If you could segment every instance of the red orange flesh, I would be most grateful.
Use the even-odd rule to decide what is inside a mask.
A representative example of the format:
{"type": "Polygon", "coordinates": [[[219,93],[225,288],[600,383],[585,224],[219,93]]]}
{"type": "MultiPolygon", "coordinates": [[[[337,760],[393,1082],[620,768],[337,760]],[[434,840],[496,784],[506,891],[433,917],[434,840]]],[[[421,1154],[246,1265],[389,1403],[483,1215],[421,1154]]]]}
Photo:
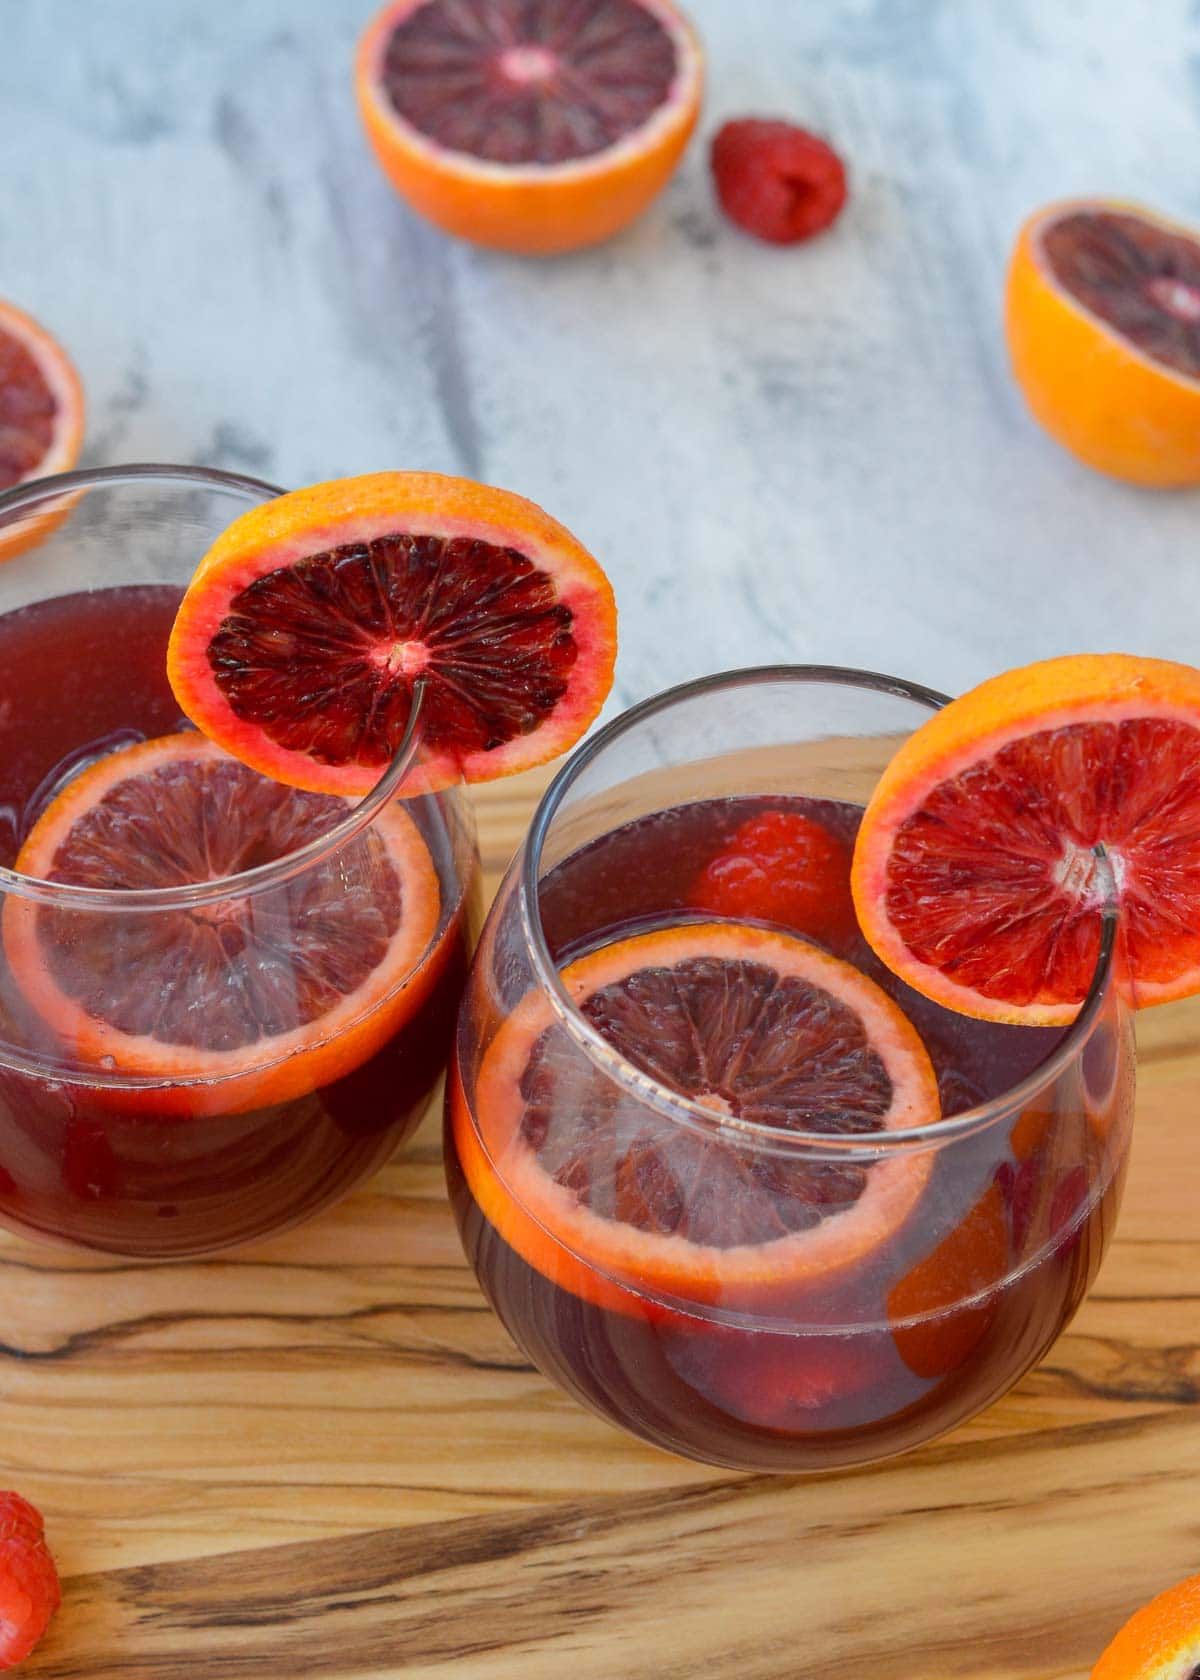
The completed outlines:
{"type": "Polygon", "coordinates": [[[483,245],[531,255],[568,251],[609,238],[642,212],[669,180],[697,121],[703,85],[703,59],[698,37],[674,0],[553,0],[524,14],[493,0],[392,0],[371,23],[360,43],[354,78],[362,120],[380,165],[396,189],[419,213],[449,233],[483,245]]]}
{"type": "Polygon", "coordinates": [[[392,472],[337,481],[290,493],[249,511],[233,523],[203,558],[180,608],[168,647],[168,676],[181,708],[196,725],[242,761],[279,781],[314,791],[361,795],[375,784],[404,740],[418,678],[424,682],[420,757],[403,785],[406,794],[507,775],[543,762],[571,747],[597,715],[612,682],[617,618],[611,586],[597,562],[567,530],[534,504],[512,493],[438,474],[392,472]]]}
{"type": "MultiPolygon", "coordinates": [[[[0,490],[70,469],[77,462],[82,440],[84,420],[84,398],[79,378],[65,350],[35,319],[14,305],[0,301],[0,490]]],[[[11,558],[43,540],[65,518],[71,504],[66,502],[0,526],[0,560],[11,558]]]]}
{"type": "MultiPolygon", "coordinates": [[[[289,884],[199,907],[97,912],[44,907],[10,893],[1,922],[5,954],[20,991],[80,1068],[162,1083],[146,1089],[146,1105],[165,1113],[235,1112],[295,1097],[348,1073],[381,1048],[427,996],[437,972],[440,889],[429,850],[408,813],[392,804],[330,861],[312,864],[289,884]]],[[[199,734],[190,732],[141,743],[112,753],[73,779],[38,820],[17,857],[17,872],[38,879],[113,890],[180,886],[253,868],[311,839],[353,809],[349,802],[306,795],[262,780],[199,734]]]]}
{"type": "Polygon", "coordinates": [[[1013,373],[1034,416],[1058,442],[1095,470],[1144,487],[1167,487],[1200,484],[1200,241],[1194,232],[1142,207],[1116,200],[1088,199],[1049,205],[1031,216],[1020,231],[1010,262],[1004,312],[1013,373]]]}
{"type": "Polygon", "coordinates": [[[1138,1007],[1191,994],[1200,988],[1200,671],[1172,662],[1121,655],[1078,655],[1043,662],[991,679],[937,713],[901,747],[881,778],[858,832],[851,885],[861,929],[883,961],[917,989],[958,1013],[1027,1024],[1060,1025],[1073,1019],[1096,971],[1110,869],[1118,908],[1117,978],[1138,1007]]]}
{"type": "MultiPolygon", "coordinates": [[[[895,1156],[863,1170],[852,1163],[783,1159],[766,1163],[740,1151],[737,1127],[699,1138],[629,1097],[614,1111],[617,1134],[611,1139],[592,1111],[617,1097],[609,1080],[563,1039],[548,998],[535,991],[505,1021],[485,1053],[473,1094],[477,1130],[460,1082],[452,1086],[451,1119],[464,1174],[487,1219],[541,1273],[586,1299],[621,1307],[621,1284],[696,1303],[761,1301],[852,1267],[877,1249],[908,1217],[928,1179],[929,1152],[895,1156]]],[[[867,1104],[853,1128],[885,1131],[935,1120],[940,1113],[934,1072],[916,1032],[898,1007],[856,969],[800,938],[734,923],[699,923],[629,937],[579,960],[563,971],[563,985],[600,1032],[661,1082],[708,1107],[763,1124],[841,1128],[858,1102],[867,1104]],[[702,1047],[706,1073],[688,1073],[675,1054],[685,1039],[702,1047]],[[739,1021],[738,1050],[725,1074],[722,1045],[739,1021]],[[677,1016],[683,998],[690,1023],[683,1040],[677,1016]]]]}

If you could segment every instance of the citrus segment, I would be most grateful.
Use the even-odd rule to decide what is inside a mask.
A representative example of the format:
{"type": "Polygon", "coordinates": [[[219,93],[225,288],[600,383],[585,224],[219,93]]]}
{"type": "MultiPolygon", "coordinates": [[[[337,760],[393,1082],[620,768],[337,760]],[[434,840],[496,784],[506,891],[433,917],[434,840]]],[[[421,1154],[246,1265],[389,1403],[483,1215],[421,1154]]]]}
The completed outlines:
{"type": "Polygon", "coordinates": [[[1082,655],[1047,661],[990,680],[937,713],[905,743],[886,770],[864,816],[855,849],[851,882],[860,926],[879,956],[896,974],[936,1001],[963,1014],[1027,1024],[1060,1025],[1073,1019],[1095,973],[1110,877],[1120,905],[1116,974],[1137,1007],[1190,994],[1200,988],[1200,671],[1170,662],[1117,655],[1082,655]]]}
{"type": "Polygon", "coordinates": [[[669,179],[696,121],[703,77],[697,37],[671,0],[542,0],[530,7],[503,0],[398,0],[381,11],[362,39],[355,73],[360,110],[378,160],[395,187],[417,210],[451,233],[498,248],[534,253],[568,250],[606,238],[639,214],[669,179]]]}
{"type": "Polygon", "coordinates": [[[924,1047],[899,1008],[857,970],[797,937],[729,923],[698,923],[644,933],[607,946],[565,968],[561,978],[577,1010],[626,1063],[623,1085],[585,1056],[559,1023],[546,996],[532,992],[503,1024],[485,1055],[475,1088],[478,1138],[462,1105],[454,1122],[464,1171],[485,1214],[533,1266],[591,1300],[605,1276],[691,1302],[744,1301],[833,1274],[870,1255],[907,1218],[929,1175],[928,1152],[861,1164],[752,1149],[721,1116],[787,1133],[802,1130],[844,1137],[922,1124],[938,1117],[936,1080],[924,1047]],[[712,1129],[666,1117],[636,1096],[638,1080],[692,1099],[714,1115],[712,1129]]]}
{"type": "MultiPolygon", "coordinates": [[[[83,1064],[128,1076],[189,1083],[153,1093],[156,1111],[231,1112],[292,1098],[343,1076],[380,1048],[427,995],[437,961],[429,951],[439,921],[440,891],[431,855],[410,816],[394,804],[326,859],[308,865],[282,884],[196,906],[96,911],[45,906],[11,895],[3,913],[3,944],[15,981],[30,1004],[83,1064]]],[[[341,798],[299,792],[261,778],[198,734],[190,732],[143,742],[112,753],[76,777],[39,818],[17,858],[17,871],[39,879],[116,892],[173,887],[221,879],[276,861],[324,835],[353,808],[341,798]]]]}
{"type": "Polygon", "coordinates": [[[1018,237],[1009,269],[1006,305],[1007,335],[1014,373],[1034,415],[1055,438],[1093,468],[1131,482],[1155,487],[1200,483],[1200,242],[1192,233],[1144,209],[1114,201],[1086,200],[1054,205],[1031,216],[1018,237]]]}
{"type": "Polygon", "coordinates": [[[993,1184],[933,1251],[911,1268],[889,1291],[887,1307],[898,1353],[914,1374],[929,1379],[943,1377],[965,1363],[991,1325],[997,1309],[997,1297],[993,1292],[1003,1278],[1009,1255],[1009,1231],[1004,1198],[1000,1186],[993,1184]]]}
{"type": "Polygon", "coordinates": [[[406,793],[505,775],[545,761],[572,746],[598,712],[611,684],[615,647],[615,609],[611,588],[599,566],[571,535],[533,504],[507,492],[436,474],[384,473],[297,490],[236,519],[204,558],[179,610],[168,648],[168,676],[181,707],[197,726],[248,765],[293,786],[344,795],[369,791],[404,741],[418,679],[422,684],[421,759],[405,782],[406,793]]]}
{"type": "MultiPolygon", "coordinates": [[[[84,408],[80,381],[65,352],[37,322],[13,305],[0,301],[0,490],[73,467],[78,457],[82,436],[84,408]]],[[[9,558],[42,540],[64,517],[69,505],[65,505],[0,526],[0,559],[9,558]]]]}
{"type": "Polygon", "coordinates": [[[1163,1592],[1136,1612],[1120,1630],[1102,1654],[1092,1673],[1092,1680],[1193,1680],[1200,1667],[1200,1575],[1196,1575],[1163,1592]]]}

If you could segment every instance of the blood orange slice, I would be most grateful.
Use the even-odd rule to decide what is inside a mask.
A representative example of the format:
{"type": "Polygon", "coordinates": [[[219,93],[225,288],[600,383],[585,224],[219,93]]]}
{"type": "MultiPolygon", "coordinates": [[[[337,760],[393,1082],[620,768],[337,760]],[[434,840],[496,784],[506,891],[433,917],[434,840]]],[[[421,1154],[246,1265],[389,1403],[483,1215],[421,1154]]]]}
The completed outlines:
{"type": "MultiPolygon", "coordinates": [[[[13,305],[0,301],[0,490],[72,467],[77,459],[82,438],[84,409],[82,389],[74,368],[62,348],[36,321],[13,305]]],[[[10,558],[41,540],[65,516],[69,503],[55,509],[0,526],[0,559],[10,558]]]]}
{"type": "Polygon", "coordinates": [[[994,1183],[940,1243],[892,1286],[886,1301],[896,1347],[908,1368],[923,1378],[940,1378],[964,1364],[992,1325],[998,1308],[998,1288],[1010,1259],[1009,1228],[1002,1189],[994,1183]]]}
{"type": "MultiPolygon", "coordinates": [[[[906,1220],[929,1176],[930,1153],[899,1155],[871,1164],[754,1151],[734,1123],[693,1130],[646,1105],[584,1056],[556,1019],[545,995],[531,992],[501,1027],[484,1056],[475,1090],[476,1132],[459,1087],[452,1095],[452,1120],[463,1170],[485,1217],[540,1272],[587,1299],[613,1303],[613,1279],[689,1302],[745,1304],[844,1271],[875,1251],[906,1220]]],[[[878,1133],[935,1120],[939,1113],[935,1074],[916,1032],[897,1006],[858,970],[798,937],[734,923],[699,923],[651,931],[609,945],[565,968],[562,979],[578,1010],[638,1075],[736,1121],[837,1135],[878,1133]]]]}
{"type": "Polygon", "coordinates": [[[179,610],[168,648],[168,676],[180,706],[196,725],[245,763],[293,786],[342,794],[364,793],[374,784],[405,738],[417,678],[423,678],[422,761],[405,783],[405,793],[507,775],[542,762],[575,744],[609,693],[615,655],[615,608],[611,587],[599,566],[567,530],[524,498],[456,478],[420,473],[381,473],[297,490],[236,519],[205,556],[179,610]]]}
{"type": "Polygon", "coordinates": [[[355,78],[361,113],[379,162],[397,190],[423,215],[450,233],[497,248],[537,254],[569,250],[607,238],[637,216],[668,181],[696,123],[702,91],[702,55],[696,34],[672,0],[540,0],[532,6],[512,0],[394,0],[374,20],[361,41],[355,78]]]}
{"type": "MultiPolygon", "coordinates": [[[[310,865],[283,884],[193,907],[95,912],[44,906],[10,895],[3,914],[3,947],[20,992],[84,1067],[180,1084],[151,1092],[155,1112],[233,1112],[292,1098],[349,1073],[384,1044],[425,998],[436,973],[440,890],[432,858],[410,815],[393,803],[326,861],[310,865]]],[[[17,858],[17,871],[39,879],[119,891],[162,888],[221,879],[276,860],[323,835],[352,808],[346,799],[297,791],[262,778],[198,734],[188,732],[139,743],[110,754],[73,779],[37,822],[17,858]]]]}
{"type": "Polygon", "coordinates": [[[902,746],[881,779],[858,832],[851,885],[861,929],[885,964],[916,988],[956,1012],[1002,1021],[1050,1025],[1071,1021],[1088,990],[1098,959],[1107,881],[1093,848],[1105,846],[1120,898],[1117,974],[1137,1007],[1188,995],[1200,988],[1200,671],[1176,663],[1118,655],[1079,655],[1043,662],[993,678],[937,713],[902,746]]]}
{"type": "Polygon", "coordinates": [[[1161,486],[1200,484],[1200,241],[1194,233],[1141,208],[1114,201],[1082,200],[1049,206],[1032,216],[1020,232],[1010,265],[1006,306],[1007,335],[1014,373],[1035,416],[1058,441],[1095,469],[1137,484],[1161,486]]]}

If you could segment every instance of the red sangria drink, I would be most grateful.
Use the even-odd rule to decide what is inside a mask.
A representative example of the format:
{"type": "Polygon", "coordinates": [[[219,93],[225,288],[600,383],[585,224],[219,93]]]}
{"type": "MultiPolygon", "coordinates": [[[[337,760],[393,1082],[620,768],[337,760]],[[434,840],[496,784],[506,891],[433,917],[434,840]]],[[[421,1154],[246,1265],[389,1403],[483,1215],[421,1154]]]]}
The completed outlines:
{"type": "Polygon", "coordinates": [[[372,791],[361,799],[291,787],[247,767],[188,724],[167,682],[167,643],[185,585],[202,553],[235,516],[277,494],[270,486],[228,474],[184,469],[126,467],[24,485],[0,498],[0,544],[30,528],[39,539],[0,570],[0,663],[5,673],[0,754],[0,1222],[15,1231],[136,1257],[183,1257],[266,1235],[314,1214],[372,1172],[416,1126],[445,1062],[468,955],[467,903],[476,860],[470,817],[458,787],[400,799],[396,789],[422,749],[413,731],[372,791]]]}
{"type": "Polygon", "coordinates": [[[861,815],[895,749],[943,704],[933,692],[860,673],[794,667],[736,674],[689,686],[633,710],[577,753],[546,796],[487,922],[463,1004],[447,1099],[446,1172],[465,1249],[486,1294],[519,1346],[545,1374],[610,1421],[679,1454],[743,1469],[816,1470],[889,1456],[939,1434],[1002,1396],[1057,1338],[1090,1287],[1116,1220],[1132,1119],[1133,1053],[1129,1014],[1113,973],[1118,914],[1107,903],[1097,915],[1082,1005],[1065,1025],[1029,1026],[968,1017],[928,999],[886,968],[863,937],[850,887],[861,815]]]}

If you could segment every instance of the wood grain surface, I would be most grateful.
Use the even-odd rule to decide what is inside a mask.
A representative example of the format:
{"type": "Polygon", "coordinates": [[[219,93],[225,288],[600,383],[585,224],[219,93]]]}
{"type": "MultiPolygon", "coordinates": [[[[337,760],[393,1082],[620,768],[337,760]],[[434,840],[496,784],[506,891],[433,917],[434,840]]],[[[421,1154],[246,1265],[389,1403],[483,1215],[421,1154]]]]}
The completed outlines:
{"type": "MultiPolygon", "coordinates": [[[[435,1120],[402,1156],[338,1208],[284,1238],[194,1265],[142,1267],[0,1240],[1,1478],[41,1504],[64,1577],[64,1608],[25,1673],[62,1680],[353,1680],[455,1676],[457,1680],[860,1680],[1083,1676],[1124,1615],[1158,1588],[1200,1567],[1200,1241],[1196,1234],[1195,1100],[1200,1009],[1189,1004],[1144,1016],[1138,1125],[1131,1178],[1117,1238],[1091,1298],[1046,1361],[998,1406],[938,1444],[886,1466],[819,1480],[738,1476],[690,1464],[629,1440],[561,1395],[527,1366],[482,1300],[464,1263],[444,1198],[435,1120]]],[[[481,794],[482,839],[491,883],[523,832],[541,777],[481,794]]]]}

